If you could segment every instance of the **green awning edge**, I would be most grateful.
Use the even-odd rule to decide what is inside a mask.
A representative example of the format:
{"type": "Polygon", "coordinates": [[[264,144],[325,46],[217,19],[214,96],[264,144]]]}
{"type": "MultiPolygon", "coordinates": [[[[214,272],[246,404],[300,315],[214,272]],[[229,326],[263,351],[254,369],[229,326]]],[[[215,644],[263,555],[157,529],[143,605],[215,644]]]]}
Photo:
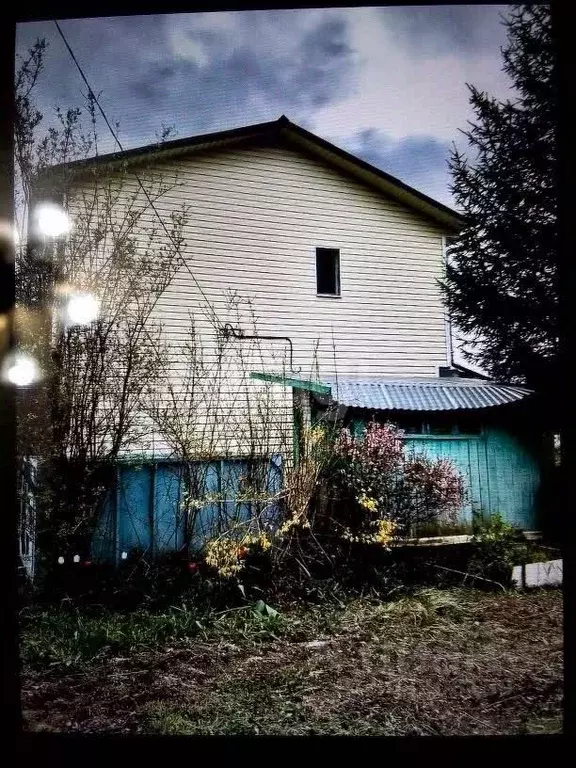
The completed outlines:
{"type": "Polygon", "coordinates": [[[309,391],[317,394],[330,395],[331,391],[330,386],[308,380],[298,379],[275,374],[251,372],[250,378],[271,383],[280,384],[287,387],[309,391]]]}

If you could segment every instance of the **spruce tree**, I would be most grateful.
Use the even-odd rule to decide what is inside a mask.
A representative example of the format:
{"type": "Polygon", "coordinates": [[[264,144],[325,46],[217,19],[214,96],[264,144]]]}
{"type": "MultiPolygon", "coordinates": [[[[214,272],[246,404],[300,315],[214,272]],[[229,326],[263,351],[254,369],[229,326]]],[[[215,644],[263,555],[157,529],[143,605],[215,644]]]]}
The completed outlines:
{"type": "Polygon", "coordinates": [[[453,181],[452,189],[457,207],[466,215],[466,227],[449,245],[446,278],[441,284],[446,305],[452,320],[472,341],[466,357],[497,380],[520,383],[541,392],[548,392],[555,379],[558,361],[557,209],[555,187],[557,96],[554,48],[549,7],[544,5],[515,6],[505,22],[508,33],[507,45],[502,51],[504,66],[518,97],[502,102],[469,85],[470,99],[476,118],[465,133],[470,147],[471,160],[453,148],[449,162],[453,181]]]}

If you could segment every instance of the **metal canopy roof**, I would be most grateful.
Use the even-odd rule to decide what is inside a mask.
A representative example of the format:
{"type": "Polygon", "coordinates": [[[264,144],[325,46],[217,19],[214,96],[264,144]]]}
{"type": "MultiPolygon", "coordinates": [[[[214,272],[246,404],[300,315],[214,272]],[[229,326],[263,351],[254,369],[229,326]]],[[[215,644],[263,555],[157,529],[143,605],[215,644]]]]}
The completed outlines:
{"type": "Polygon", "coordinates": [[[330,386],[322,383],[304,379],[297,378],[296,376],[288,376],[281,374],[261,372],[251,372],[249,375],[251,379],[262,381],[269,383],[278,384],[295,389],[299,389],[312,392],[321,395],[329,395],[331,390],[330,386]]]}
{"type": "Polygon", "coordinates": [[[381,378],[340,377],[336,378],[323,378],[323,382],[331,386],[331,395],[334,401],[343,406],[373,410],[449,411],[450,410],[477,409],[499,406],[519,401],[530,395],[531,391],[517,386],[498,384],[477,379],[439,378],[381,378]]]}

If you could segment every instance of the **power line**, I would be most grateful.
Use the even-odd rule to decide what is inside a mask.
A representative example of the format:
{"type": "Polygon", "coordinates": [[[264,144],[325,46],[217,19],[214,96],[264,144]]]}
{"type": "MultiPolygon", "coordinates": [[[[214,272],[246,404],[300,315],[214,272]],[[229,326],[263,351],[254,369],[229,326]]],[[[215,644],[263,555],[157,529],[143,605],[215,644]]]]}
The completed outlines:
{"type": "MultiPolygon", "coordinates": [[[[138,174],[134,170],[134,175],[150,206],[156,215],[160,222],[164,231],[179,255],[182,263],[186,268],[207,305],[212,314],[212,319],[218,321],[218,316],[214,307],[191,270],[177,243],[175,242],[162,217],[156,207],[138,174]]],[[[56,27],[88,90],[88,95],[97,106],[110,132],[121,151],[124,152],[124,148],[110,123],[106,114],[88,81],[86,76],[63,32],[57,20],[53,20],[56,27]]]]}

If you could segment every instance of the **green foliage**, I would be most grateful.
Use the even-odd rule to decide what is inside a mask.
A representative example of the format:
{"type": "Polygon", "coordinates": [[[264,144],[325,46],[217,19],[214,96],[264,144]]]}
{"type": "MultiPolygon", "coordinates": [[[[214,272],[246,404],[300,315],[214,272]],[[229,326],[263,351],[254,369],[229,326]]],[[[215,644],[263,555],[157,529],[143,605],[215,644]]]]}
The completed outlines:
{"type": "Polygon", "coordinates": [[[516,6],[505,21],[508,32],[508,44],[503,52],[504,68],[519,96],[513,101],[501,102],[469,85],[471,103],[476,119],[465,135],[469,142],[473,163],[455,149],[450,160],[456,206],[466,215],[466,226],[450,245],[446,278],[442,286],[448,309],[455,323],[472,340],[468,358],[497,378],[522,383],[541,391],[554,384],[558,347],[557,224],[555,183],[557,160],[556,131],[558,96],[555,75],[555,56],[549,5],[516,6]]]}
{"type": "Polygon", "coordinates": [[[476,517],[474,525],[474,535],[472,541],[472,555],[469,566],[469,572],[498,582],[505,586],[510,586],[513,566],[529,562],[531,549],[528,544],[519,540],[520,532],[511,525],[504,521],[500,515],[493,515],[486,520],[476,517]]]}
{"type": "Polygon", "coordinates": [[[267,604],[262,600],[258,600],[254,607],[254,611],[257,616],[266,620],[270,618],[275,619],[279,615],[278,611],[273,608],[267,604]]]}
{"type": "Polygon", "coordinates": [[[464,593],[451,593],[433,589],[421,589],[397,602],[384,603],[375,596],[371,598],[357,598],[342,596],[342,600],[328,599],[322,604],[294,605],[281,611],[260,600],[237,607],[219,611],[199,607],[185,602],[160,612],[145,610],[123,613],[100,608],[36,610],[26,610],[21,617],[21,655],[25,666],[32,668],[74,669],[115,657],[150,650],[158,650],[168,645],[185,644],[198,638],[205,642],[224,642],[248,648],[282,638],[294,642],[315,641],[327,635],[353,631],[367,636],[385,630],[391,618],[406,619],[417,625],[429,624],[441,619],[458,620],[465,613],[467,604],[464,593]]]}
{"type": "Polygon", "coordinates": [[[21,654],[24,662],[34,667],[45,666],[57,666],[70,667],[96,660],[102,656],[141,649],[175,638],[199,633],[192,613],[164,615],[156,615],[140,613],[127,615],[110,613],[92,615],[79,611],[74,612],[54,610],[30,616],[25,623],[22,637],[21,654]]]}
{"type": "Polygon", "coordinates": [[[285,623],[280,613],[262,601],[223,611],[199,608],[188,603],[183,603],[161,612],[146,610],[124,613],[101,609],[53,609],[49,611],[26,611],[21,618],[22,628],[21,655],[24,662],[31,667],[75,667],[112,656],[161,647],[169,643],[185,642],[194,638],[225,640],[253,644],[276,638],[278,632],[282,632],[285,623]]]}

